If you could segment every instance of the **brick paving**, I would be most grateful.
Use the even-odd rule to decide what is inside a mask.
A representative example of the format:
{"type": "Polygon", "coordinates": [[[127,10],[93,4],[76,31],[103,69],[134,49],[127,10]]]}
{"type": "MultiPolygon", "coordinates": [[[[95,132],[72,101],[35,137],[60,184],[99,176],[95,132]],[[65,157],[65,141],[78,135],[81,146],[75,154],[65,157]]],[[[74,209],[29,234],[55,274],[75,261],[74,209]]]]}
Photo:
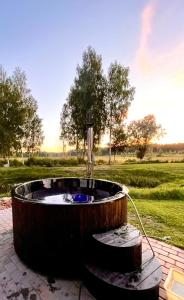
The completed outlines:
{"type": "MultiPolygon", "coordinates": [[[[80,280],[73,281],[60,279],[53,279],[51,280],[46,277],[32,271],[20,261],[14,250],[13,244],[12,221],[12,217],[11,208],[0,210],[0,300],[6,300],[4,299],[15,300],[75,300],[79,299],[80,280]]],[[[162,265],[163,277],[160,287],[159,300],[165,300],[167,299],[163,284],[167,276],[170,267],[173,267],[184,272],[184,251],[168,244],[153,239],[149,239],[152,245],[156,255],[162,265]]],[[[90,300],[94,299],[85,287],[83,286],[81,290],[81,300],[90,300]]],[[[143,247],[144,249],[148,247],[146,240],[143,238],[143,247]]]]}
{"type": "MultiPolygon", "coordinates": [[[[168,274],[170,268],[173,267],[178,270],[184,272],[184,250],[157,240],[150,238],[149,239],[154,250],[156,256],[159,260],[161,264],[162,268],[163,276],[160,286],[159,296],[159,300],[166,300],[167,298],[165,290],[163,286],[165,280],[168,274]]],[[[143,240],[143,249],[148,247],[145,237],[143,240]]]]}

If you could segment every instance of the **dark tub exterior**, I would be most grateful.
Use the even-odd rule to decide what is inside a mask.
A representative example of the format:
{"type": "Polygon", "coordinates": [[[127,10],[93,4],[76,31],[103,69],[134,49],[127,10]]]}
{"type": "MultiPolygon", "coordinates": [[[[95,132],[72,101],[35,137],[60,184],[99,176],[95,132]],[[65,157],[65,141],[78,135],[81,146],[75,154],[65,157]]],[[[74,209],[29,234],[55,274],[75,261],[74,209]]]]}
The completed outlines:
{"type": "Polygon", "coordinates": [[[19,257],[34,268],[42,270],[52,269],[66,272],[66,270],[76,270],[80,264],[85,250],[85,244],[91,234],[117,228],[122,225],[127,223],[127,198],[122,185],[108,181],[91,179],[67,178],[54,178],[28,182],[12,188],[13,231],[14,235],[14,244],[15,250],[19,257]],[[38,199],[34,199],[34,193],[40,190],[47,194],[47,191],[76,192],[86,191],[91,193],[102,190],[109,193],[109,196],[98,201],[90,203],[50,204],[38,199]],[[33,193],[32,199],[28,196],[33,193]]]}

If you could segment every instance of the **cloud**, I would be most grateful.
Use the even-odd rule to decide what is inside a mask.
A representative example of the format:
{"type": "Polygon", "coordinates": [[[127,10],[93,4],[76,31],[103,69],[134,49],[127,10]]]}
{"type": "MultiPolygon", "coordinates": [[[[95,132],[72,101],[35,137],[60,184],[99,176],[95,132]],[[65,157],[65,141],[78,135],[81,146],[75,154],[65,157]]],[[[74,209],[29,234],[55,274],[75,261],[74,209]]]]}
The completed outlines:
{"type": "Polygon", "coordinates": [[[152,31],[152,23],[156,8],[156,2],[151,2],[145,6],[142,12],[141,17],[141,29],[140,33],[139,46],[136,55],[136,63],[139,69],[146,73],[151,69],[150,61],[149,56],[149,36],[151,35],[152,31]]]}
{"type": "Polygon", "coordinates": [[[139,51],[144,51],[144,50],[147,46],[148,39],[150,34],[151,34],[152,28],[152,21],[155,11],[155,6],[154,8],[153,4],[148,4],[143,10],[141,18],[141,30],[140,43],[140,47],[139,51]]]}
{"type": "MultiPolygon", "coordinates": [[[[175,43],[172,43],[172,36],[170,36],[170,47],[166,48],[163,39],[161,44],[159,44],[159,48],[157,48],[157,44],[150,46],[150,41],[153,34],[156,38],[160,33],[155,31],[153,20],[157,17],[156,14],[158,7],[155,2],[151,1],[144,8],[141,15],[141,24],[139,42],[134,61],[132,67],[134,75],[133,76],[136,88],[135,100],[130,108],[129,119],[131,120],[144,117],[147,114],[153,113],[159,123],[161,123],[166,130],[167,134],[163,139],[163,142],[177,142],[182,141],[184,137],[183,128],[181,125],[183,122],[184,100],[184,36],[181,37],[181,32],[175,36],[175,43]],[[163,45],[163,50],[161,50],[163,45]]],[[[173,24],[168,21],[167,26],[173,26],[173,24]]]]}
{"type": "MultiPolygon", "coordinates": [[[[141,81],[145,78],[150,79],[160,80],[172,82],[172,83],[183,87],[184,71],[184,39],[180,40],[169,49],[167,49],[162,52],[154,52],[155,48],[150,48],[149,43],[151,36],[153,33],[153,18],[156,13],[156,1],[152,1],[145,6],[142,12],[141,17],[141,28],[140,32],[139,45],[135,57],[134,69],[140,77],[141,81]]],[[[154,34],[158,34],[155,31],[154,34]]]]}

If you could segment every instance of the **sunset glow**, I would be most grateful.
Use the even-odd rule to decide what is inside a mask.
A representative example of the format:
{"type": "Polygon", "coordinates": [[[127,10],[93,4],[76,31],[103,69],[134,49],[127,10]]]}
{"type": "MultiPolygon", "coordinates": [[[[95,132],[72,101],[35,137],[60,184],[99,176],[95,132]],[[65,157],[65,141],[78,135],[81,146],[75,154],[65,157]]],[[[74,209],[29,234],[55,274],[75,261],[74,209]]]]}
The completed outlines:
{"type": "Polygon", "coordinates": [[[39,114],[42,119],[45,139],[42,150],[53,151],[61,151],[62,146],[59,140],[60,130],[60,115],[62,107],[67,97],[75,76],[77,64],[81,64],[83,51],[90,45],[102,56],[104,74],[106,74],[110,64],[116,60],[124,66],[129,66],[131,85],[136,87],[134,100],[130,108],[127,122],[142,118],[148,114],[154,114],[158,123],[165,129],[167,134],[158,142],[163,143],[184,142],[184,38],[184,1],[178,0],[156,0],[124,1],[120,0],[108,1],[69,1],[65,0],[52,3],[42,0],[38,1],[34,0],[30,1],[19,0],[11,3],[4,1],[1,8],[2,13],[0,21],[0,37],[1,41],[0,52],[0,64],[11,74],[17,65],[26,72],[28,83],[33,95],[38,102],[39,114]]]}
{"type": "Polygon", "coordinates": [[[152,1],[144,7],[141,16],[141,24],[139,44],[135,60],[132,65],[133,79],[136,83],[136,94],[134,103],[130,109],[129,119],[141,118],[147,114],[152,113],[156,116],[157,120],[166,130],[166,135],[158,142],[167,143],[171,143],[184,141],[184,133],[183,129],[184,121],[183,117],[184,109],[184,36],[178,40],[178,43],[170,46],[170,48],[163,51],[158,51],[157,49],[151,48],[150,43],[152,37],[158,33],[154,31],[154,24],[157,14],[157,10],[159,9],[158,2],[152,1]]]}

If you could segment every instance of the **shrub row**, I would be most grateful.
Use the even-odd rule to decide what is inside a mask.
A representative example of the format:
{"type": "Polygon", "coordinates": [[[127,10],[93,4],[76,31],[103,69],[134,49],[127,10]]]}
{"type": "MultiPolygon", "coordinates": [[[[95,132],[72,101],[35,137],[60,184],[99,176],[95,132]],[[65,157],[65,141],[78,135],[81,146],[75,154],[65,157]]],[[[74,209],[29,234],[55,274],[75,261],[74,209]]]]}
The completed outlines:
{"type": "MultiPolygon", "coordinates": [[[[13,159],[9,161],[10,168],[11,167],[18,167],[22,166],[22,162],[16,159],[13,159]]],[[[5,166],[8,162],[8,161],[4,159],[5,160],[1,159],[0,162],[0,167],[4,167],[4,164],[5,166]]]]}
{"type": "Polygon", "coordinates": [[[78,166],[76,165],[84,163],[86,162],[82,159],[81,158],[77,160],[76,158],[71,158],[63,159],[65,158],[58,159],[40,158],[31,158],[26,161],[25,160],[25,165],[30,166],[35,166],[48,167],[52,167],[69,166],[78,166]]]}
{"type": "MultiPolygon", "coordinates": [[[[86,163],[84,159],[80,158],[76,159],[77,158],[65,158],[56,159],[44,158],[30,158],[26,160],[25,159],[24,165],[29,166],[33,166],[50,167],[69,166],[76,166],[80,164],[84,164],[86,163]]],[[[21,160],[15,159],[11,159],[9,162],[10,167],[19,167],[23,166],[23,164],[21,160]]],[[[0,159],[0,167],[4,167],[5,164],[7,164],[7,160],[0,159]]]]}
{"type": "Polygon", "coordinates": [[[139,174],[138,176],[130,175],[125,174],[125,175],[120,174],[116,175],[111,175],[109,174],[104,176],[107,180],[112,180],[124,184],[129,187],[140,188],[154,188],[160,185],[161,183],[162,182],[158,179],[153,177],[140,176],[139,174]]]}
{"type": "Polygon", "coordinates": [[[145,187],[152,188],[156,187],[161,184],[160,180],[156,178],[147,177],[141,176],[130,176],[127,180],[127,185],[129,186],[141,188],[147,188],[145,187]]]}
{"type": "Polygon", "coordinates": [[[135,189],[133,188],[130,193],[133,198],[141,199],[156,200],[182,200],[183,202],[184,196],[184,190],[183,190],[180,188],[174,188],[162,189],[155,188],[157,189],[150,190],[144,189],[146,190],[140,189],[135,189]]]}

